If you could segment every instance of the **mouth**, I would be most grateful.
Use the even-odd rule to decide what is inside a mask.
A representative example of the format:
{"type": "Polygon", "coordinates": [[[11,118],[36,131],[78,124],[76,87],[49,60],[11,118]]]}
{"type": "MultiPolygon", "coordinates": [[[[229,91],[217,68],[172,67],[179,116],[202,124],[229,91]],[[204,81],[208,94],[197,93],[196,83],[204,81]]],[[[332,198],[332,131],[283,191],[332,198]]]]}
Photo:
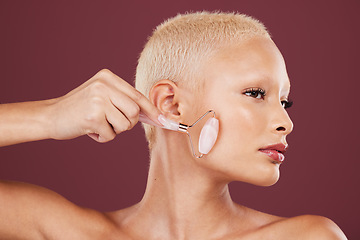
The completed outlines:
{"type": "Polygon", "coordinates": [[[273,160],[273,161],[271,162],[280,164],[284,161],[285,157],[284,154],[279,151],[271,149],[260,149],[259,151],[265,154],[273,160]]]}
{"type": "Polygon", "coordinates": [[[270,145],[264,148],[258,150],[261,152],[265,154],[273,160],[272,162],[274,163],[281,164],[284,160],[285,158],[284,153],[286,152],[287,148],[287,146],[281,143],[279,144],[270,145]]]}

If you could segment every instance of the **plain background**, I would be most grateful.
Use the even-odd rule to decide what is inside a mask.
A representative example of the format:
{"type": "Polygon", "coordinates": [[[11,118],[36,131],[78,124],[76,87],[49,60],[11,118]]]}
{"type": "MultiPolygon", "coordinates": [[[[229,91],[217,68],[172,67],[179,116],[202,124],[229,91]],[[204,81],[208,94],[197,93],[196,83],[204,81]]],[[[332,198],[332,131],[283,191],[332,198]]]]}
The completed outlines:
{"type": "MultiPolygon", "coordinates": [[[[339,225],[350,239],[360,238],[358,223],[360,197],[359,188],[360,178],[359,173],[359,88],[359,8],[359,1],[292,1],[284,0],[274,1],[264,0],[212,1],[206,0],[156,1],[14,1],[0,1],[0,103],[46,99],[61,96],[84,82],[102,68],[107,68],[133,84],[137,58],[153,28],[165,19],[187,11],[210,10],[237,11],[251,15],[264,22],[285,58],[292,86],[290,98],[294,100],[294,106],[288,111],[295,125],[293,133],[288,137],[290,148],[281,169],[281,178],[276,185],[264,188],[242,183],[231,183],[231,191],[234,201],[264,212],[287,217],[305,214],[314,214],[329,217],[339,225]]],[[[137,125],[133,130],[120,135],[110,143],[99,144],[86,137],[68,141],[46,140],[0,148],[0,179],[30,182],[53,190],[79,205],[103,211],[108,211],[127,207],[140,200],[145,188],[148,166],[148,155],[147,146],[141,126],[137,125]]]]}

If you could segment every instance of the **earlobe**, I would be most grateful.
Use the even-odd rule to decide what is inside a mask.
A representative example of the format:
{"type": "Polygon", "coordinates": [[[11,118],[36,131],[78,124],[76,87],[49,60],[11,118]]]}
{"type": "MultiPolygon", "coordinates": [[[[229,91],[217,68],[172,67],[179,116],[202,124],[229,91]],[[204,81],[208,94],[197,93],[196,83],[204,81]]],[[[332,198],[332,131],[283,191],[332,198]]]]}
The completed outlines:
{"type": "Polygon", "coordinates": [[[159,80],[151,89],[149,95],[150,100],[162,113],[167,118],[180,121],[179,120],[180,113],[179,110],[179,104],[176,99],[177,99],[176,94],[178,94],[178,89],[177,85],[173,82],[169,80],[159,80]]]}

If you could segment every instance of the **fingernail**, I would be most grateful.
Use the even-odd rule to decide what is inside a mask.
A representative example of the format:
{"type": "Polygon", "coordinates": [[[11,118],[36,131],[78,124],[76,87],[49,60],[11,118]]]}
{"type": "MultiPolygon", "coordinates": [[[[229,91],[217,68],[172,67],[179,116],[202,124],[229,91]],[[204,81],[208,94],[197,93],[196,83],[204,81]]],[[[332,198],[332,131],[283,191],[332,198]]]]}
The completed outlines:
{"type": "Polygon", "coordinates": [[[160,114],[158,118],[158,120],[163,126],[163,128],[176,131],[179,129],[179,124],[176,122],[172,120],[166,118],[164,115],[160,114]]]}
{"type": "Polygon", "coordinates": [[[143,113],[139,113],[139,121],[143,123],[149,124],[150,125],[162,128],[164,126],[160,124],[153,121],[144,114],[143,113]]]}

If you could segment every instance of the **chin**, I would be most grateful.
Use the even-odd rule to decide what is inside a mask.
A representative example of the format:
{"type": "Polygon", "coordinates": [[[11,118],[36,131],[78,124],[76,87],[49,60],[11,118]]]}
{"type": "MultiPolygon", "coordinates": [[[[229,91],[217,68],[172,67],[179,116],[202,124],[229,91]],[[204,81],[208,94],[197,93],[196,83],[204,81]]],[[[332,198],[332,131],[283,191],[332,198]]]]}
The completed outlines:
{"type": "Polygon", "coordinates": [[[276,182],[277,184],[278,178],[277,180],[267,181],[260,182],[259,184],[255,184],[255,185],[264,187],[268,187],[274,185],[276,182]]]}
{"type": "Polygon", "coordinates": [[[275,171],[270,171],[265,174],[261,175],[258,176],[262,176],[256,179],[253,184],[259,186],[261,186],[266,187],[271,186],[278,182],[280,175],[280,173],[278,169],[275,171]]]}
{"type": "Polygon", "coordinates": [[[261,159],[255,159],[252,161],[247,161],[244,165],[244,161],[240,160],[245,158],[240,158],[237,156],[226,156],[224,159],[224,156],[211,156],[211,158],[207,157],[206,161],[200,162],[205,165],[207,169],[210,169],[216,173],[213,174],[219,177],[218,181],[231,182],[235,181],[244,182],[258,186],[271,186],[275,184],[279,179],[280,175],[279,164],[268,161],[265,161],[261,159]]]}
{"type": "Polygon", "coordinates": [[[279,179],[280,175],[278,170],[268,171],[266,172],[262,171],[261,173],[257,172],[255,172],[251,173],[246,176],[243,175],[238,173],[228,174],[227,177],[228,182],[232,182],[235,181],[248,183],[253,185],[258,186],[266,187],[274,185],[279,179]]]}
{"type": "Polygon", "coordinates": [[[279,166],[275,165],[270,167],[269,166],[265,167],[262,166],[259,170],[259,168],[251,169],[253,170],[252,172],[249,168],[249,171],[245,179],[240,176],[237,180],[240,181],[248,183],[253,185],[265,187],[271,186],[278,182],[280,175],[279,166]]]}

